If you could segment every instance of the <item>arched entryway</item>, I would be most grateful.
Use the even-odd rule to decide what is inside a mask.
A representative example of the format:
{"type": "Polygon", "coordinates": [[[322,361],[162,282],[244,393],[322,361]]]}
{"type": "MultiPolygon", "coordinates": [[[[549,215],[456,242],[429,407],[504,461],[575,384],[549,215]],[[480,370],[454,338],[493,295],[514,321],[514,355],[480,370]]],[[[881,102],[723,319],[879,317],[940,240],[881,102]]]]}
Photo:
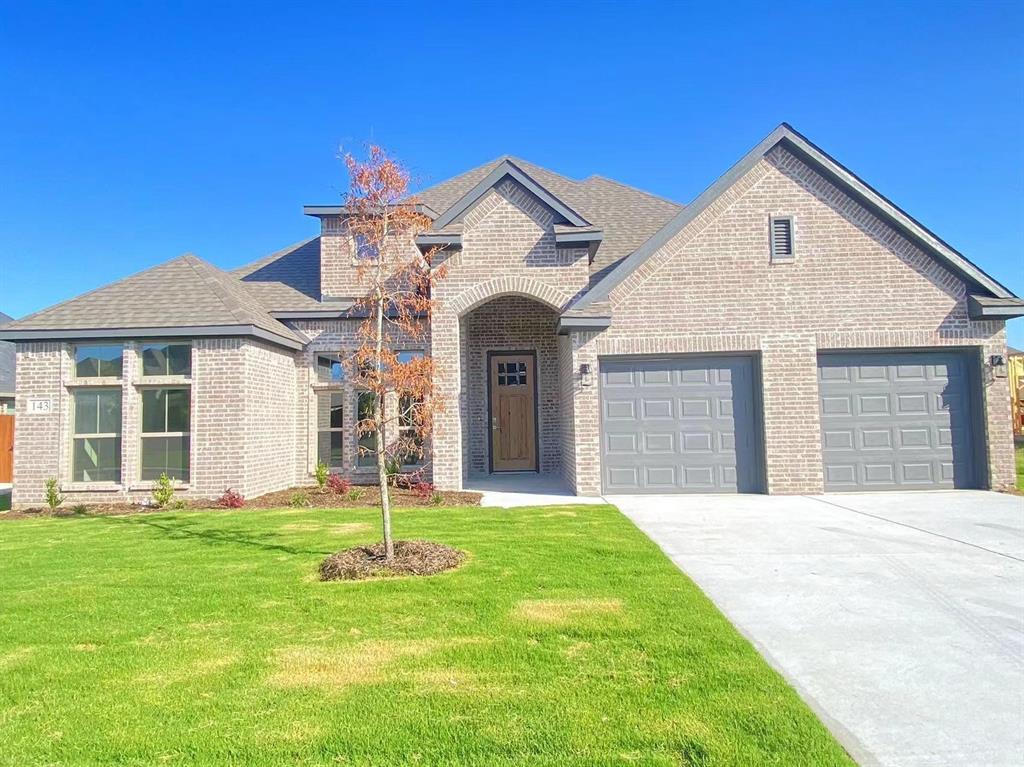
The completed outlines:
{"type": "Polygon", "coordinates": [[[560,469],[560,439],[562,415],[560,411],[558,346],[555,328],[559,312],[545,303],[521,294],[506,294],[486,299],[462,315],[459,321],[459,341],[461,380],[459,404],[462,427],[462,472],[464,480],[493,473],[519,472],[558,473],[560,469]]]}

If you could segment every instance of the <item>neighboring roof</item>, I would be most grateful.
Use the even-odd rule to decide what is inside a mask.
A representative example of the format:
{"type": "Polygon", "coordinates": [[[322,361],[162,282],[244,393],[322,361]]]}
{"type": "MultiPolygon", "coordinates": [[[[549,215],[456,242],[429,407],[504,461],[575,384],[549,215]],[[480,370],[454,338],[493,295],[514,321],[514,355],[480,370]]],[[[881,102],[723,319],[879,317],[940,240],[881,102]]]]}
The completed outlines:
{"type": "MultiPolygon", "coordinates": [[[[16,348],[14,344],[7,342],[0,342],[0,396],[13,396],[15,389],[15,374],[16,348]]],[[[0,329],[11,322],[13,318],[0,311],[0,329]]]]}
{"type": "Polygon", "coordinates": [[[0,331],[0,338],[19,340],[60,337],[65,338],[133,337],[183,335],[253,335],[268,341],[294,348],[300,348],[304,340],[271,316],[257,297],[240,279],[192,255],[185,255],[11,323],[0,331]]]}
{"type": "Polygon", "coordinates": [[[1022,351],[1013,347],[1007,346],[1007,352],[1008,356],[1019,356],[1024,355],[1024,351],[1022,351]]]}
{"type": "Polygon", "coordinates": [[[570,308],[575,312],[608,299],[610,292],[710,205],[777,145],[782,144],[860,203],[880,217],[971,285],[998,298],[1016,299],[1010,291],[811,142],[786,123],[782,123],[738,162],[643,244],[608,272],[570,308]]]}

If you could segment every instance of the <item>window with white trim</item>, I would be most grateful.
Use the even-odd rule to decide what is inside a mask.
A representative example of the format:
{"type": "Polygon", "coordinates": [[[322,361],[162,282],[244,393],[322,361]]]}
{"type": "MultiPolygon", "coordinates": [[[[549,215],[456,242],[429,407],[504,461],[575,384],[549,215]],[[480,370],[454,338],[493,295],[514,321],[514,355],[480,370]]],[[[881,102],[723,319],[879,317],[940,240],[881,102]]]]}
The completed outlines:
{"type": "Polygon", "coordinates": [[[318,462],[322,462],[332,469],[341,469],[343,465],[344,417],[344,396],[343,392],[331,391],[318,394],[318,462]]]}
{"type": "Polygon", "coordinates": [[[141,390],[142,396],[141,479],[145,481],[156,481],[164,472],[173,480],[189,482],[190,448],[190,390],[186,388],[145,388],[141,390]]]}
{"type": "Polygon", "coordinates": [[[72,482],[121,482],[121,473],[122,393],[120,389],[86,388],[73,392],[72,482]]]}
{"type": "Polygon", "coordinates": [[[317,358],[317,379],[322,383],[339,383],[345,380],[345,374],[344,365],[339,355],[319,355],[317,358]]]}
{"type": "Polygon", "coordinates": [[[92,378],[103,377],[120,378],[122,374],[122,367],[123,345],[119,344],[93,344],[75,346],[75,378],[92,378]]]}
{"type": "Polygon", "coordinates": [[[185,343],[147,343],[142,345],[143,376],[189,376],[191,372],[191,344],[185,343]]]}
{"type": "MultiPolygon", "coordinates": [[[[376,434],[372,432],[359,434],[357,441],[358,448],[356,462],[358,467],[377,467],[377,461],[376,453],[377,445],[376,434]]],[[[357,396],[357,421],[362,421],[373,418],[377,395],[369,391],[360,391],[357,396]]]]}
{"type": "MultiPolygon", "coordinates": [[[[401,459],[402,466],[417,466],[422,464],[423,460],[422,448],[423,440],[417,433],[415,424],[416,409],[423,401],[406,394],[400,394],[398,403],[399,409],[397,423],[400,439],[410,441],[415,445],[415,449],[408,452],[401,459]]],[[[419,351],[401,351],[396,354],[397,361],[401,364],[407,364],[413,360],[423,358],[425,352],[419,351]]]]}

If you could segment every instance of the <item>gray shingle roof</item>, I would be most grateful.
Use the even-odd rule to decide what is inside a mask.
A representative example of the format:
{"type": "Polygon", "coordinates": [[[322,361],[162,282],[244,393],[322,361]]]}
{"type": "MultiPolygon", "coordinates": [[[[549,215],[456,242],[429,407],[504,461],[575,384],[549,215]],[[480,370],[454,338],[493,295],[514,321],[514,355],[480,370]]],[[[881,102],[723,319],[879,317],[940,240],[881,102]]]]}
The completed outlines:
{"type": "Polygon", "coordinates": [[[184,255],[93,291],[48,308],[10,324],[4,329],[11,331],[33,331],[155,329],[212,327],[253,327],[296,344],[304,340],[271,316],[255,294],[249,291],[241,280],[192,255],[184,255]]]}
{"type": "Polygon", "coordinates": [[[305,309],[322,309],[320,278],[320,237],[315,237],[296,243],[232,271],[244,284],[245,288],[258,298],[262,305],[269,311],[299,311],[305,309]]]}

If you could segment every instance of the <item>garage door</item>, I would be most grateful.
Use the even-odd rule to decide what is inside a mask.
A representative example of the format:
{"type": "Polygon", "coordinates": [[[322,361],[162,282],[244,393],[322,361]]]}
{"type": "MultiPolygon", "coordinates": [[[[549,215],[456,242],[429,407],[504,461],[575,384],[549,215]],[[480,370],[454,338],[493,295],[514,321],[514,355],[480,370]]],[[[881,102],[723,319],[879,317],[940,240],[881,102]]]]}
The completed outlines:
{"type": "Polygon", "coordinates": [[[605,493],[759,492],[761,488],[760,450],[755,423],[754,369],[751,357],[734,357],[655,359],[601,359],[602,471],[605,493]]]}
{"type": "Polygon", "coordinates": [[[977,486],[972,425],[974,379],[967,355],[961,352],[909,352],[832,354],[819,356],[819,375],[825,484],[826,490],[883,490],[948,488],[977,486]]]}

